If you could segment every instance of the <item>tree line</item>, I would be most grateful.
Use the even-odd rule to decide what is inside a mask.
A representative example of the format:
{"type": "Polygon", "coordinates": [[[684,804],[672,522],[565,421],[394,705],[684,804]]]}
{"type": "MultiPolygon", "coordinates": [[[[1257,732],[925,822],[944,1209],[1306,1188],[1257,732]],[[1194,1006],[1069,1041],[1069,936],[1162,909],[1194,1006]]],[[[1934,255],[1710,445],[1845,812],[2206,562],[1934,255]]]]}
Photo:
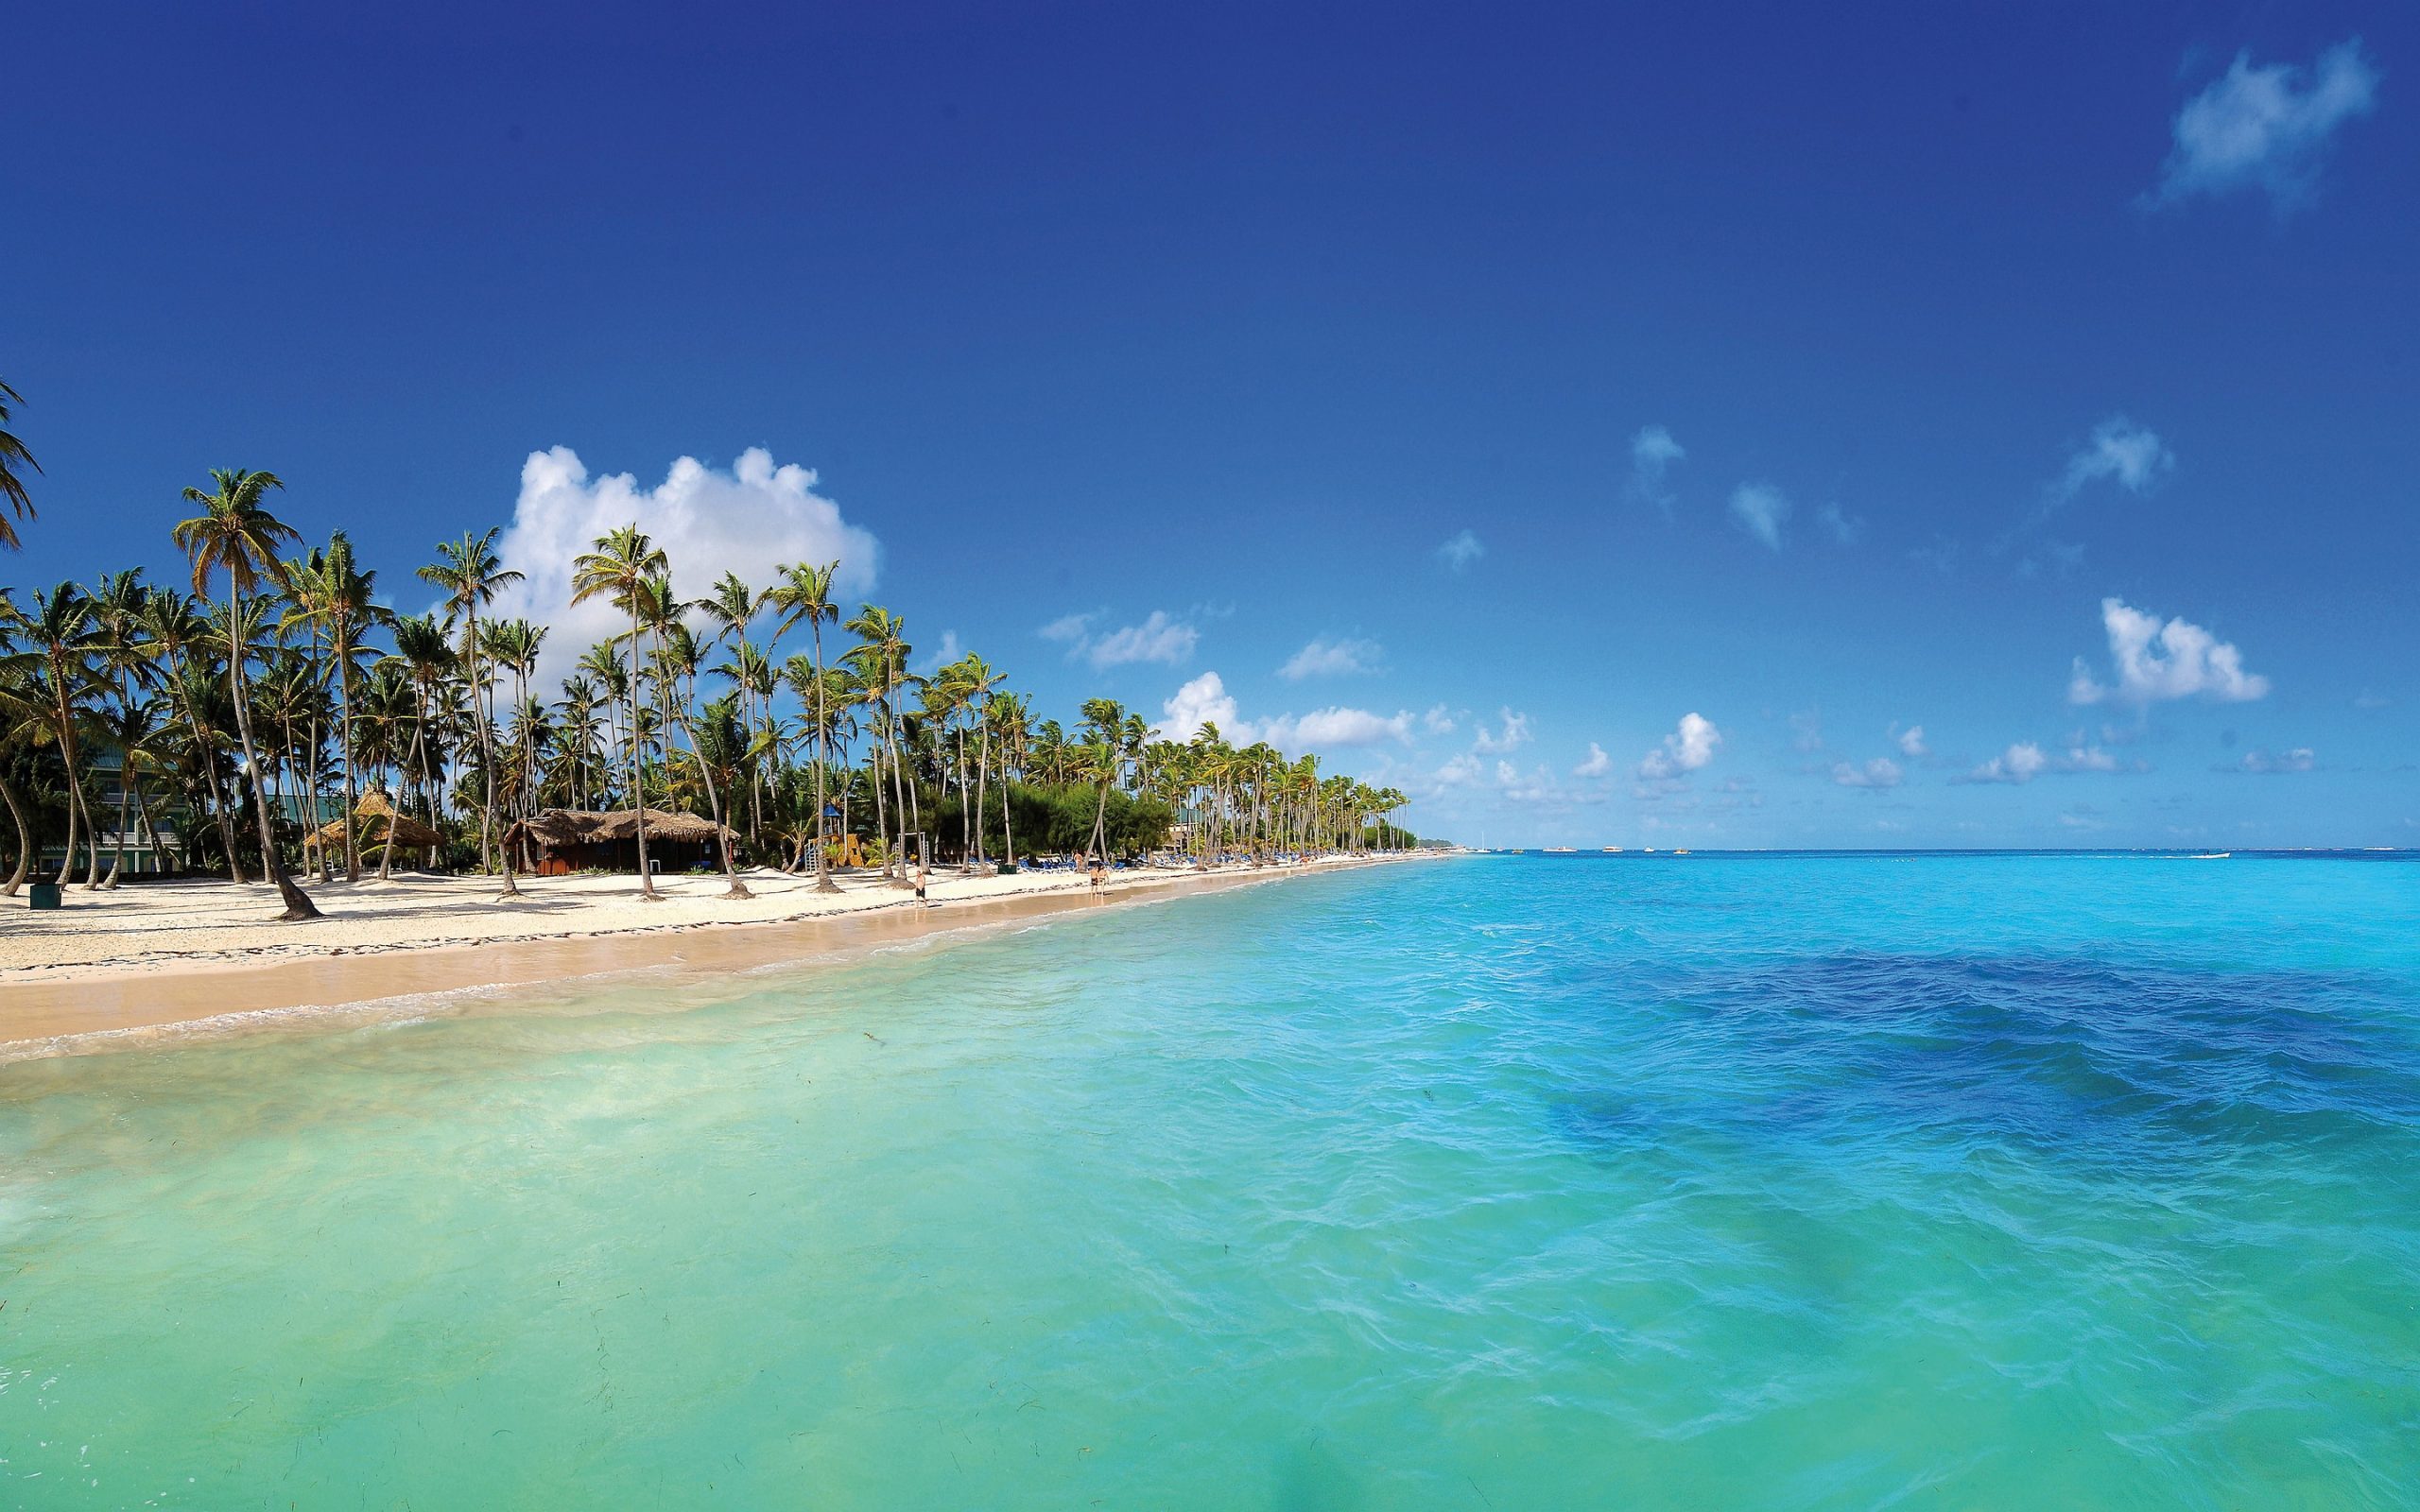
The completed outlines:
{"type": "MultiPolygon", "coordinates": [[[[342,530],[311,546],[272,510],[285,485],[272,472],[226,469],[182,492],[189,513],[171,533],[189,569],[182,582],[151,582],[139,568],[29,591],[0,590],[0,793],[13,826],[18,859],[2,891],[16,893],[52,835],[63,835],[62,880],[116,887],[134,843],[167,871],[260,875],[279,887],[288,919],[318,914],[296,874],[313,862],[321,880],[389,874],[401,850],[352,816],[368,792],[445,838],[444,863],[498,875],[504,897],[519,892],[510,826],[547,809],[636,811],[640,890],[657,895],[647,859],[648,810],[701,815],[738,837],[713,848],[733,898],[747,897],[746,866],[809,871],[830,890],[836,834],[853,835],[893,876],[919,834],[945,859],[1012,866],[1026,853],[1132,855],[1173,844],[1201,865],[1221,856],[1409,846],[1413,838],[1386,820],[1406,799],[1257,743],[1236,747],[1210,726],[1184,743],[1156,738],[1144,719],[1110,698],[1084,701],[1072,727],[1033,718],[1030,700],[973,652],[918,675],[903,618],[873,603],[848,613],[832,590],[838,563],[784,564],[762,588],[728,573],[700,599],[676,594],[667,553],[635,524],[609,531],[573,563],[574,601],[610,604],[620,628],[584,652],[553,690],[535,685],[549,627],[489,612],[519,575],[502,564],[496,527],[441,543],[414,574],[435,599],[424,614],[393,611],[342,530]],[[340,841],[305,849],[302,839],[331,804],[344,816],[340,841]],[[104,812],[99,757],[117,759],[113,812],[104,812]]],[[[15,391],[0,385],[0,546],[35,516],[28,482],[41,469],[7,426],[15,391]]]]}

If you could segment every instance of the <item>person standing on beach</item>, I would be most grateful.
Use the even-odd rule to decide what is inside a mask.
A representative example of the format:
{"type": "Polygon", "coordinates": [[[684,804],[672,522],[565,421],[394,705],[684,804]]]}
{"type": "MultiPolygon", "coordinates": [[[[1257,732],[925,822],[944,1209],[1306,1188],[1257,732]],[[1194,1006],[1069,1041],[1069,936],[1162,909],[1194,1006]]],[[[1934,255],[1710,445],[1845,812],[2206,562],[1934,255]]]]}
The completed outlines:
{"type": "Polygon", "coordinates": [[[1096,858],[1092,861],[1088,873],[1088,880],[1093,899],[1097,903],[1104,899],[1105,868],[1101,861],[1096,858]]]}
{"type": "Polygon", "coordinates": [[[920,860],[914,878],[915,898],[920,906],[927,907],[931,906],[926,898],[926,891],[929,875],[928,864],[920,860]]]}

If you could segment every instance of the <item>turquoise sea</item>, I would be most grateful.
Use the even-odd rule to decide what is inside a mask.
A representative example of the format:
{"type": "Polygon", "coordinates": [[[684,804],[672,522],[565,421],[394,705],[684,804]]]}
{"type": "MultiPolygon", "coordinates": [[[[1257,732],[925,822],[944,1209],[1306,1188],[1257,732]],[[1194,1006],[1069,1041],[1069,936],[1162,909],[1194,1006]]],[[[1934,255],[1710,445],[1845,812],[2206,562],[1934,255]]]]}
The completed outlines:
{"type": "Polygon", "coordinates": [[[2420,866],[2394,861],[2118,856],[1587,857],[1488,857],[1366,870],[1084,914],[711,983],[638,976],[388,1018],[0,1066],[0,1508],[2375,1508],[2420,1506],[2420,866]]]}

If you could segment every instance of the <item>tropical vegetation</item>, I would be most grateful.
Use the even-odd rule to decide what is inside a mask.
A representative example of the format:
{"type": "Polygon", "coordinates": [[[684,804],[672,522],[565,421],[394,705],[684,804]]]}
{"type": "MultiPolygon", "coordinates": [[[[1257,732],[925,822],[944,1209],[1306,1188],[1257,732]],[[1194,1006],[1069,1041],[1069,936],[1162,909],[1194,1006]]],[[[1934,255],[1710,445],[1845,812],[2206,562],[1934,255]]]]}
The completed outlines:
{"type": "MultiPolygon", "coordinates": [[[[424,864],[424,853],[393,854],[378,819],[335,825],[341,841],[306,847],[308,833],[377,795],[380,805],[443,836],[439,866],[493,872],[508,897],[518,890],[510,827],[546,808],[636,810],[642,856],[649,810],[704,816],[738,837],[716,856],[736,899],[752,866],[814,873],[822,886],[845,857],[898,873],[912,857],[1012,867],[1034,855],[1265,860],[1288,852],[1409,847],[1413,838],[1386,820],[1406,799],[1261,744],[1232,745],[1213,727],[1171,742],[1114,699],[1087,700],[1070,724],[1042,719],[992,664],[974,653],[919,670],[903,617],[874,603],[847,611],[834,596],[835,563],[786,563],[762,589],[728,574],[701,599],[678,595],[667,553],[634,523],[597,539],[574,565],[575,600],[610,603],[622,628],[579,654],[555,687],[538,685],[550,627],[493,611],[511,583],[493,528],[440,543],[413,571],[436,598],[426,613],[390,612],[343,531],[314,546],[276,514],[286,486],[269,472],[222,469],[182,493],[189,514],[171,533],[190,570],[182,582],[150,581],[141,570],[0,595],[0,790],[15,860],[1,892],[16,893],[46,851],[63,855],[62,881],[106,889],[130,876],[130,849],[150,859],[145,870],[262,879],[278,886],[287,919],[316,917],[308,884],[424,864]]],[[[0,545],[33,517],[31,454],[0,428],[0,545]]],[[[644,860],[636,885],[656,892],[644,860]]]]}

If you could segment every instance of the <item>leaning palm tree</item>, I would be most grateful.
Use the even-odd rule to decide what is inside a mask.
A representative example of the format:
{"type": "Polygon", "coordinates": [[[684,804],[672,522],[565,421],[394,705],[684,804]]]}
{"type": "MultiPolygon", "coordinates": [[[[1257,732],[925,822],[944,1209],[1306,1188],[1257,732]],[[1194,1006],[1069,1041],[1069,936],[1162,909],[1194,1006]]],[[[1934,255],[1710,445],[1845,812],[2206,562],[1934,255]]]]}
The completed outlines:
{"type": "MultiPolygon", "coordinates": [[[[23,404],[22,397],[4,382],[0,382],[0,503],[5,503],[15,519],[32,519],[35,513],[19,468],[37,473],[43,471],[20,439],[6,428],[9,416],[9,403],[23,404]]],[[[11,517],[0,514],[0,545],[13,550],[21,544],[11,517]]]]}
{"type": "Polygon", "coordinates": [[[419,576],[447,592],[448,603],[467,615],[463,641],[468,675],[475,695],[484,687],[488,702],[475,711],[482,770],[481,830],[482,865],[493,865],[501,856],[504,899],[520,896],[508,848],[493,845],[495,810],[493,690],[481,678],[478,610],[508,585],[522,580],[524,574],[504,568],[493,546],[500,529],[493,527],[483,533],[465,532],[459,541],[439,545],[440,562],[419,568],[419,576]]]}
{"type": "Polygon", "coordinates": [[[84,798],[83,772],[79,770],[79,734],[92,724],[91,697],[103,688],[96,663],[104,635],[95,625],[91,599],[73,582],[61,582],[49,591],[36,590],[31,610],[20,609],[11,599],[0,599],[0,613],[5,613],[14,633],[9,661],[23,670],[43,706],[46,726],[40,738],[58,747],[64,771],[67,831],[59,881],[69,882],[75,868],[79,824],[92,849],[87,885],[98,884],[98,835],[84,798]]]}
{"type": "MultiPolygon", "coordinates": [[[[261,503],[268,490],[285,487],[273,473],[242,470],[213,470],[214,490],[187,487],[183,498],[204,511],[174,527],[173,538],[190,559],[194,593],[207,597],[210,576],[222,570],[230,580],[230,626],[241,625],[242,596],[267,580],[283,587],[285,569],[276,553],[281,541],[300,539],[298,533],[268,512],[261,503]]],[[[251,783],[265,865],[285,905],[283,921],[304,921],[320,918],[320,912],[286,872],[279,853],[264,773],[252,739],[244,674],[246,648],[239,638],[230,636],[229,692],[251,783]]]]}
{"type": "Polygon", "coordinates": [[[822,625],[838,618],[838,608],[831,596],[832,581],[839,564],[837,560],[823,565],[791,564],[780,568],[781,579],[767,594],[768,603],[781,614],[774,634],[775,640],[804,620],[811,628],[815,731],[818,739],[815,810],[817,891],[837,892],[838,888],[832,879],[821,833],[827,803],[826,772],[830,763],[831,718],[825,702],[827,690],[821,639],[822,625]]]}
{"type": "Polygon", "coordinates": [[[641,785],[638,760],[639,745],[640,646],[646,605],[655,578],[668,570],[666,554],[632,523],[596,540],[593,550],[576,558],[573,571],[574,605],[601,596],[630,615],[628,696],[631,702],[631,739],[625,743],[636,837],[641,897],[653,901],[663,896],[653,886],[647,855],[644,791],[641,785]]]}

